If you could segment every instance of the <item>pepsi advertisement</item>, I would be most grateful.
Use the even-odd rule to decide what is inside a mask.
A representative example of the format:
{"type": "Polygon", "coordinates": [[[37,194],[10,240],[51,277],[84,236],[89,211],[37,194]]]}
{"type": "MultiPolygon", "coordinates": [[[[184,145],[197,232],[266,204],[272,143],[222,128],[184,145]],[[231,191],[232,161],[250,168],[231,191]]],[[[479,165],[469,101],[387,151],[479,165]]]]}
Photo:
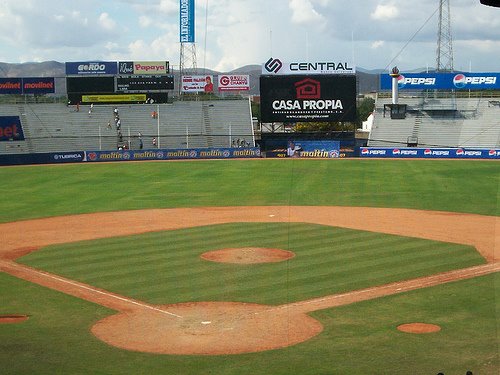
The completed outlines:
{"type": "Polygon", "coordinates": [[[500,159],[500,149],[483,149],[461,148],[386,148],[364,147],[360,149],[360,157],[367,158],[416,158],[433,159],[437,158],[446,159],[500,159]]]}
{"type": "MultiPolygon", "coordinates": [[[[400,90],[418,90],[433,89],[456,90],[500,90],[500,73],[490,73],[486,72],[484,73],[413,73],[401,74],[398,80],[398,86],[400,90]]],[[[380,90],[392,90],[392,78],[387,74],[380,75],[380,90]]]]}
{"type": "Polygon", "coordinates": [[[260,76],[261,114],[262,122],[268,123],[273,122],[321,122],[344,121],[356,121],[356,78],[353,74],[348,76],[334,75],[285,75],[283,76],[260,76]]]}

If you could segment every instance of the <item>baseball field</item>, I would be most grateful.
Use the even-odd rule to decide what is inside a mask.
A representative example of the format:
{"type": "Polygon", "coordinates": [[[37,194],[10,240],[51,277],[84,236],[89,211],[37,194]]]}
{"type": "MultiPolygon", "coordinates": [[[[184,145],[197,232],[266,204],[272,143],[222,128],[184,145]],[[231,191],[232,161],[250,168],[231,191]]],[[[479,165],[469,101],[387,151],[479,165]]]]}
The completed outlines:
{"type": "Polygon", "coordinates": [[[2,188],[0,213],[0,374],[438,374],[464,374],[469,369],[475,374],[497,374],[500,367],[499,354],[499,192],[500,164],[494,161],[358,160],[260,160],[117,163],[44,166],[1,167],[2,188]]]}

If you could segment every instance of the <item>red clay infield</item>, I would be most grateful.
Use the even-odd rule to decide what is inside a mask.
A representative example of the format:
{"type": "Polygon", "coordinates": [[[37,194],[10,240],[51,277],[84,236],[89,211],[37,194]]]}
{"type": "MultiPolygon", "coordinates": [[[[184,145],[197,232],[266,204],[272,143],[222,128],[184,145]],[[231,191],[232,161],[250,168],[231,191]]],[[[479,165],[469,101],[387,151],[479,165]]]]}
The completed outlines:
{"type": "MultiPolygon", "coordinates": [[[[310,312],[467,278],[471,278],[499,271],[498,252],[500,241],[499,219],[495,217],[466,214],[398,209],[351,207],[227,207],[164,209],[104,213],[59,217],[0,224],[2,239],[0,246],[0,270],[20,278],[117,310],[116,314],[97,322],[91,329],[95,335],[111,345],[130,350],[166,354],[198,354],[211,355],[253,352],[280,348],[300,343],[320,333],[323,325],[306,314],[310,312]],[[489,263],[484,265],[366,289],[278,306],[268,306],[227,302],[210,302],[155,306],[42,271],[15,263],[16,258],[47,245],[92,239],[231,222],[298,222],[313,223],[473,245],[489,263]]],[[[274,261],[286,261],[286,256],[294,255],[281,253],[279,249],[246,248],[242,249],[221,249],[219,253],[204,254],[203,258],[212,261],[229,261],[243,263],[274,261]]]]}

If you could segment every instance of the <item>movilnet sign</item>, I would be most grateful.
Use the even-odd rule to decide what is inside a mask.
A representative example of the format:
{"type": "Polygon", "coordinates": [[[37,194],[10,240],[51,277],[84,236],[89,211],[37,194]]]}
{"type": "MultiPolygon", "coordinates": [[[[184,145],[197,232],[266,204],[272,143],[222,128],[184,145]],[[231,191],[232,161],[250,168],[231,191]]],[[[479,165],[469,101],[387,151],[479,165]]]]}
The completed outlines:
{"type": "Polygon", "coordinates": [[[43,77],[39,78],[22,78],[23,85],[22,83],[23,89],[23,94],[51,94],[55,93],[55,79],[52,77],[43,77]]]}
{"type": "Polygon", "coordinates": [[[22,125],[19,116],[0,116],[0,141],[21,141],[25,140],[22,125]]]}
{"type": "Polygon", "coordinates": [[[0,78],[0,94],[14,94],[21,95],[22,93],[22,79],[20,78],[0,78]]]}
{"type": "Polygon", "coordinates": [[[165,75],[169,73],[169,61],[133,61],[133,73],[131,74],[138,75],[165,75]]]}
{"type": "Polygon", "coordinates": [[[55,79],[52,77],[45,77],[37,78],[34,77],[30,78],[0,78],[0,94],[15,94],[19,95],[26,94],[48,94],[55,93],[55,79]]]}
{"type": "MultiPolygon", "coordinates": [[[[500,73],[490,73],[486,72],[484,73],[407,73],[401,74],[398,78],[398,88],[401,90],[420,90],[431,89],[458,90],[462,89],[471,90],[496,90],[500,89],[500,73]]],[[[380,86],[381,90],[392,90],[392,79],[389,74],[382,74],[380,77],[380,86]]]]}
{"type": "Polygon", "coordinates": [[[356,121],[356,76],[325,75],[299,76],[260,76],[261,111],[262,122],[305,122],[356,121]]]}
{"type": "Polygon", "coordinates": [[[225,91],[248,91],[250,88],[250,80],[249,75],[218,75],[218,90],[222,92],[225,91]]]}
{"type": "Polygon", "coordinates": [[[289,62],[276,58],[270,58],[266,63],[262,64],[262,74],[267,75],[296,75],[301,74],[305,75],[314,74],[355,74],[356,71],[354,66],[351,66],[348,62],[338,61],[332,61],[324,60],[326,61],[309,62],[297,61],[289,62]]]}
{"type": "Polygon", "coordinates": [[[182,76],[181,81],[181,91],[187,93],[212,92],[213,92],[213,75],[196,75],[194,76],[182,76]]]}
{"type": "Polygon", "coordinates": [[[117,67],[117,62],[96,61],[94,62],[66,62],[65,67],[66,75],[116,75],[118,70],[117,67]]]}
{"type": "Polygon", "coordinates": [[[195,4],[194,0],[180,0],[180,43],[195,43],[195,4]]]}

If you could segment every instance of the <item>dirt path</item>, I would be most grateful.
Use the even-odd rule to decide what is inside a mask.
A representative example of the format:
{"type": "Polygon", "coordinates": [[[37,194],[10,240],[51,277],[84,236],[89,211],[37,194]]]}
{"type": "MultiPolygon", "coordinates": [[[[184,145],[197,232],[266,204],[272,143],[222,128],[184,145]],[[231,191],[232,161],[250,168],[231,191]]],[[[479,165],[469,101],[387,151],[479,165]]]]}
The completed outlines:
{"type": "Polygon", "coordinates": [[[105,213],[69,216],[0,224],[2,239],[0,246],[0,270],[15,276],[113,309],[120,312],[98,322],[91,330],[95,335],[109,344],[130,350],[170,354],[220,354],[254,352],[284,347],[305,341],[321,332],[321,324],[306,314],[309,312],[477,276],[499,271],[498,252],[500,241],[499,218],[479,215],[399,209],[336,207],[279,207],[235,207],[164,209],[105,213]],[[490,264],[391,284],[279,306],[228,303],[191,303],[161,306],[152,305],[45,272],[15,263],[16,258],[46,245],[156,231],[230,222],[306,222],[458,243],[475,246],[490,264]]]}

